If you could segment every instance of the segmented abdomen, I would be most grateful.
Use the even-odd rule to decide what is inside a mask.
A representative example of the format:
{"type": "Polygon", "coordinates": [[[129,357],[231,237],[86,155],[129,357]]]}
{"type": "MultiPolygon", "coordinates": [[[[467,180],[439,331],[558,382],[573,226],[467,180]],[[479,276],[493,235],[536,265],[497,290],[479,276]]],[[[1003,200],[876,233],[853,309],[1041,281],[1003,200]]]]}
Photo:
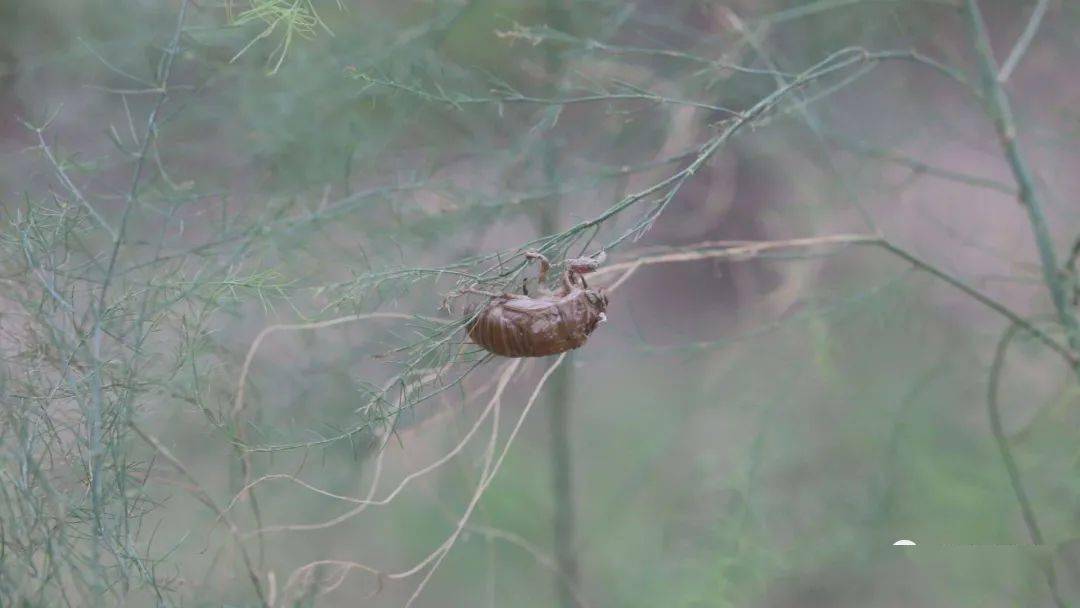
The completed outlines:
{"type": "Polygon", "coordinates": [[[556,354],[582,346],[598,322],[600,311],[592,310],[582,291],[576,290],[565,296],[545,298],[531,298],[520,296],[508,296],[492,300],[467,329],[470,337],[476,344],[495,354],[508,357],[534,357],[556,354]]]}

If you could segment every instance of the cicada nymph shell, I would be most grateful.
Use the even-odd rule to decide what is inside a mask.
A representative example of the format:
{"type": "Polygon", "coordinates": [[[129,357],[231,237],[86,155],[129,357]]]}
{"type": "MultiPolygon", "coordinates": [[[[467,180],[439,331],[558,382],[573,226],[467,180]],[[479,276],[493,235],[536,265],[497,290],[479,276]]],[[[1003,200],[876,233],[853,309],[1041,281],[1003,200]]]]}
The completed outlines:
{"type": "MultiPolygon", "coordinates": [[[[467,328],[471,340],[491,353],[507,357],[537,357],[561,353],[582,346],[598,325],[606,321],[607,296],[600,290],[589,289],[581,274],[582,265],[570,263],[563,277],[562,287],[555,292],[536,295],[502,294],[491,299],[467,328]]],[[[529,256],[541,259],[541,282],[546,274],[548,262],[536,253],[529,256]]]]}

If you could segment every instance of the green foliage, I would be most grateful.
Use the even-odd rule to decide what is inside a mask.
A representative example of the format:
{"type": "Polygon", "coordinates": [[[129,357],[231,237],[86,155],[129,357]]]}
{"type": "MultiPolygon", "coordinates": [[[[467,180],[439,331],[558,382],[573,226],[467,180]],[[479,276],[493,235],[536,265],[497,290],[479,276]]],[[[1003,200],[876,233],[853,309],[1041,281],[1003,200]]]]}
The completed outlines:
{"type": "Polygon", "coordinates": [[[283,63],[296,37],[309,40],[313,38],[320,27],[331,35],[333,34],[319,16],[311,0],[289,2],[288,0],[252,0],[249,6],[237,15],[234,22],[238,27],[253,23],[259,23],[266,26],[263,30],[233,56],[233,62],[251,48],[257,41],[276,35],[280,38],[278,44],[269,54],[267,61],[270,76],[276,74],[283,63]]]}
{"type": "MultiPolygon", "coordinates": [[[[1045,294],[1075,288],[1075,264],[1051,262],[1080,233],[1080,216],[1063,203],[1074,184],[1076,117],[1057,85],[1077,57],[1075,5],[1054,5],[1010,79],[987,73],[976,20],[947,2],[575,3],[500,0],[418,3],[269,0],[100,3],[20,0],[0,5],[0,115],[0,255],[0,605],[355,605],[370,594],[373,605],[497,605],[550,606],[563,597],[596,606],[933,605],[1061,605],[1079,585],[1069,552],[1077,535],[1076,358],[1064,332],[1076,312],[1045,294]],[[613,286],[611,318],[540,392],[566,396],[570,425],[545,431],[554,403],[530,400],[550,360],[509,368],[466,340],[463,329],[488,292],[539,289],[526,251],[551,257],[553,285],[569,258],[604,251],[619,271],[589,277],[590,285],[613,286]],[[552,489],[550,456],[558,438],[570,446],[573,495],[552,489]],[[575,576],[553,527],[574,512],[575,576]],[[992,369],[1002,430],[994,429],[986,384],[992,369]],[[1023,209],[1046,212],[1048,231],[1031,231],[1023,209]],[[1003,322],[1017,330],[994,357],[1003,322]]],[[[997,60],[1003,61],[1033,11],[986,0],[997,60]]]]}

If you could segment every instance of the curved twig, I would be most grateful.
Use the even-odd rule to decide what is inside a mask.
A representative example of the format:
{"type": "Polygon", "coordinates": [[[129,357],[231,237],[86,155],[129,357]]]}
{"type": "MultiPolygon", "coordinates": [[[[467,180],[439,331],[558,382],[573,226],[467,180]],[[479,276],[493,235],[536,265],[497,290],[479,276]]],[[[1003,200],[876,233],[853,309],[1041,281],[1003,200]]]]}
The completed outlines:
{"type": "MultiPolygon", "coordinates": [[[[1001,456],[1010,481],[1011,486],[1019,504],[1023,519],[1033,545],[1045,546],[1045,540],[1038,523],[1035,511],[1024,487],[1019,469],[1008,445],[1008,439],[1003,430],[998,402],[998,394],[1003,365],[1009,346],[1016,335],[1022,328],[1014,322],[1007,329],[998,343],[990,371],[987,400],[988,418],[997,448],[1001,456]]],[[[1056,606],[1062,608],[1067,606],[1062,597],[1058,586],[1056,573],[1051,556],[1041,565],[1051,594],[1056,606]]]]}

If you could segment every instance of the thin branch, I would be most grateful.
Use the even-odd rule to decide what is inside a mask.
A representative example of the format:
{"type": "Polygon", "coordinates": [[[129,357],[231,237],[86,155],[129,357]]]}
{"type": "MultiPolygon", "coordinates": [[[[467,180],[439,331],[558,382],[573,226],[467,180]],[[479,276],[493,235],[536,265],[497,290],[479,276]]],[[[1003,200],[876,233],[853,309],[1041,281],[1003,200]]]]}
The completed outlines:
{"type": "Polygon", "coordinates": [[[520,535],[494,527],[478,524],[467,524],[465,528],[467,531],[479,534],[488,538],[501,540],[519,548],[529,554],[537,563],[551,571],[560,578],[570,592],[574,603],[580,608],[586,608],[590,607],[579,584],[561,568],[555,558],[548,554],[541,548],[520,535]]]}
{"type": "Polygon", "coordinates": [[[613,287],[618,287],[642,266],[712,259],[726,259],[740,261],[756,259],[766,252],[795,248],[846,245],[869,245],[878,247],[908,262],[959,290],[1012,322],[1017,324],[1064,359],[1073,368],[1080,368],[1080,358],[1068,348],[1005,305],[971,286],[965,281],[878,235],[859,234],[847,235],[842,234],[784,240],[764,241],[749,241],[734,245],[723,242],[706,242],[667,252],[647,255],[599,268],[592,275],[597,276],[624,271],[624,275],[614,282],[613,287]]]}
{"type": "MultiPolygon", "coordinates": [[[[1004,333],[997,346],[990,372],[987,401],[988,417],[996,445],[1001,456],[1009,478],[1011,486],[1019,504],[1022,516],[1033,544],[1039,546],[1045,545],[1045,541],[1037,520],[1034,508],[1025,490],[1020,472],[1008,444],[1008,439],[1003,429],[998,402],[999,387],[1006,354],[1013,339],[1021,328],[1018,324],[1012,323],[1004,333]]],[[[1054,603],[1059,608],[1066,608],[1067,604],[1062,597],[1058,586],[1056,573],[1051,556],[1041,565],[1054,603]]]]}
{"type": "Polygon", "coordinates": [[[985,306],[1011,321],[1020,325],[1042,343],[1058,354],[1073,368],[1080,366],[1080,358],[1067,347],[1059,343],[1045,332],[1032,324],[1020,315],[1003,304],[971,286],[961,279],[922,259],[908,251],[887,241],[883,241],[878,245],[913,264],[917,267],[933,275],[966,294],[985,306]]]}
{"type": "MultiPolygon", "coordinates": [[[[108,288],[113,277],[119,251],[123,243],[130,214],[138,197],[138,192],[146,159],[152,142],[157,134],[157,120],[161,109],[168,97],[168,83],[175,59],[180,49],[180,41],[190,0],[183,0],[178,13],[176,28],[171,42],[162,61],[159,81],[160,93],[148,116],[146,128],[135,163],[132,177],[124,208],[121,214],[120,224],[115,237],[98,300],[98,311],[103,310],[108,288]]],[[[101,325],[99,318],[95,325],[101,325]]]]}
{"type": "Polygon", "coordinates": [[[101,347],[109,288],[113,279],[119,252],[124,242],[129,217],[137,199],[142,169],[152,139],[155,135],[157,116],[167,97],[167,87],[173,64],[179,51],[189,0],[183,0],[179,9],[171,42],[160,63],[159,82],[162,91],[147,119],[147,129],[133,173],[131,184],[119,224],[112,242],[111,252],[93,312],[93,326],[89,348],[94,370],[91,379],[91,399],[87,419],[88,465],[90,476],[91,509],[94,521],[94,553],[103,541],[111,550],[112,546],[104,532],[101,476],[103,453],[102,444],[104,405],[102,382],[104,362],[102,358],[101,347]]]}
{"type": "MultiPolygon", "coordinates": [[[[881,4],[909,3],[913,0],[816,0],[796,7],[757,17],[759,21],[770,24],[776,24],[817,15],[824,12],[857,6],[881,4]]],[[[914,0],[923,4],[954,8],[958,5],[952,0],[914,0]]]]}
{"type": "Polygon", "coordinates": [[[1035,186],[1034,180],[1026,159],[1020,151],[1017,139],[1017,131],[1009,99],[998,77],[998,72],[985,23],[977,0],[966,0],[967,13],[974,46],[978,57],[983,86],[986,92],[986,109],[996,128],[1000,142],[1019,189],[1018,198],[1027,212],[1041,262],[1044,281],[1050,293],[1060,323],[1065,329],[1070,347],[1075,352],[1080,352],[1080,325],[1071,306],[1059,266],[1042,199],[1035,186]]]}
{"type": "Polygon", "coordinates": [[[895,152],[891,150],[883,149],[854,140],[827,133],[826,137],[841,147],[875,159],[893,163],[906,167],[913,172],[968,185],[973,187],[991,190],[1015,197],[1018,192],[1016,188],[996,180],[941,168],[895,152]]]}
{"type": "Polygon", "coordinates": [[[177,458],[155,437],[145,432],[133,421],[129,421],[128,426],[190,482],[192,493],[204,504],[216,513],[219,519],[225,522],[238,547],[249,578],[262,605],[266,608],[270,608],[263,593],[259,577],[256,572],[252,561],[239,536],[238,528],[226,512],[222,510],[182,462],[177,458]]]}
{"type": "MultiPolygon", "coordinates": [[[[238,381],[235,401],[231,415],[237,440],[236,446],[240,456],[242,467],[243,488],[230,503],[230,507],[238,501],[249,498],[257,529],[263,529],[261,515],[255,495],[252,489],[253,456],[252,451],[246,449],[246,426],[241,423],[240,418],[244,405],[244,396],[247,376],[254,357],[263,340],[273,332],[289,330],[310,330],[330,327],[344,323],[375,318],[414,319],[414,316],[398,313],[367,313],[346,316],[315,322],[295,324],[277,324],[266,327],[257,336],[251,345],[245,358],[238,381]]],[[[262,534],[257,534],[260,545],[260,557],[262,554],[262,534]]]]}
{"type": "Polygon", "coordinates": [[[275,324],[266,327],[259,332],[249,347],[238,378],[235,398],[231,414],[239,430],[241,426],[237,420],[245,405],[245,389],[250,368],[254,358],[264,339],[274,332],[289,331],[312,330],[336,326],[345,323],[374,319],[389,319],[412,320],[417,316],[400,313],[374,312],[342,316],[326,320],[293,324],[275,324]]]}
{"type": "Polygon", "coordinates": [[[1050,5],[1050,0],[1039,0],[1021,35],[997,75],[997,81],[1002,84],[1008,81],[1011,75],[1028,50],[1050,5]]]}
{"type": "MultiPolygon", "coordinates": [[[[394,489],[381,499],[372,499],[376,490],[377,480],[373,480],[366,497],[362,499],[329,494],[292,477],[286,476],[294,482],[318,493],[356,504],[357,507],[338,516],[319,523],[269,526],[249,533],[247,537],[261,534],[291,531],[300,531],[324,529],[340,524],[356,516],[371,506],[383,506],[390,503],[413,481],[436,470],[460,454],[472,439],[486,420],[497,407],[510,380],[520,365],[521,359],[516,359],[506,366],[499,378],[499,382],[486,407],[471,427],[452,449],[436,460],[404,477],[394,489]]],[[[238,493],[238,497],[261,481],[280,476],[268,476],[252,482],[238,493]]],[[[235,497],[230,504],[230,509],[237,500],[235,497]]]]}
{"type": "Polygon", "coordinates": [[[725,113],[729,115],[739,115],[735,110],[703,102],[669,97],[641,89],[634,89],[635,92],[615,93],[606,91],[587,94],[562,97],[542,97],[527,95],[514,91],[501,95],[479,96],[460,95],[452,97],[443,92],[434,93],[412,86],[386,79],[372,77],[366,74],[357,73],[356,78],[370,84],[403,91],[429,102],[446,104],[460,110],[465,105],[490,104],[527,104],[549,106],[561,106],[602,102],[625,101],[644,101],[652,103],[679,105],[725,113]]]}
{"type": "Polygon", "coordinates": [[[727,242],[705,242],[689,245],[669,252],[643,256],[627,261],[601,266],[590,275],[596,277],[627,270],[631,270],[650,265],[723,258],[737,260],[754,259],[767,252],[786,249],[844,245],[879,244],[882,240],[881,235],[865,234],[839,234],[833,235],[782,240],[758,241],[748,241],[733,245],[727,242]]]}
{"type": "MultiPolygon", "coordinates": [[[[377,575],[379,579],[398,580],[410,578],[427,568],[427,572],[405,605],[410,606],[419,596],[466,526],[469,518],[486,489],[493,479],[544,384],[565,356],[560,356],[540,379],[496,461],[495,456],[499,426],[498,420],[502,396],[514,374],[521,365],[521,359],[516,359],[506,366],[499,378],[498,385],[486,409],[463,439],[451,452],[435,463],[415,472],[405,479],[382,503],[389,502],[410,480],[433,470],[459,453],[491,413],[493,418],[491,433],[487,446],[480,480],[466,510],[447,539],[437,548],[413,566],[400,572],[387,573],[359,563],[327,560],[309,563],[294,571],[286,585],[286,590],[295,585],[302,575],[310,580],[310,571],[319,564],[336,565],[344,570],[332,584],[330,590],[339,586],[349,571],[357,569],[377,575]]],[[[374,502],[362,501],[361,509],[374,502]]],[[[292,526],[287,529],[303,529],[307,526],[292,526]]]]}
{"type": "Polygon", "coordinates": [[[44,131],[53,118],[49,118],[43,125],[34,125],[28,122],[20,120],[24,127],[34,132],[38,141],[38,145],[53,168],[62,185],[73,195],[78,203],[86,209],[91,216],[114,240],[117,236],[117,232],[85,197],[80,190],[70,178],[44,138],[44,131]]]}
{"type": "MultiPolygon", "coordinates": [[[[860,203],[849,182],[837,168],[829,152],[821,122],[809,106],[815,101],[795,91],[796,102],[788,110],[795,110],[800,114],[808,128],[813,134],[823,152],[821,158],[826,169],[830,175],[840,186],[848,203],[860,217],[867,230],[876,230],[874,219],[870,212],[860,203]]],[[[788,78],[780,73],[779,66],[767,49],[765,42],[769,25],[765,24],[758,28],[749,28],[732,8],[727,8],[727,20],[733,29],[741,34],[748,45],[769,68],[776,71],[774,79],[778,88],[787,85],[788,78]]],[[[843,87],[861,78],[868,70],[873,69],[874,65],[867,65],[855,71],[835,86],[843,87]]],[[[816,98],[830,96],[836,91],[835,87],[830,88],[813,96],[816,98]]]]}
{"type": "MultiPolygon", "coordinates": [[[[306,594],[311,586],[315,583],[314,578],[316,571],[325,566],[332,566],[337,569],[328,577],[328,582],[321,585],[319,591],[320,595],[332,592],[343,584],[352,570],[359,570],[378,577],[380,584],[373,592],[365,597],[356,599],[371,599],[381,590],[381,579],[384,573],[379,570],[358,562],[343,560],[324,559],[308,563],[292,572],[282,590],[282,596],[283,602],[289,602],[290,598],[289,591],[298,585],[302,588],[300,594],[306,594]]],[[[282,605],[296,605],[283,603],[282,605]]]]}
{"type": "Polygon", "coordinates": [[[481,498],[496,476],[507,454],[531,409],[536,402],[544,385],[558,367],[566,358],[568,354],[562,353],[548,368],[538,382],[504,445],[498,457],[488,471],[486,467],[476,490],[466,509],[454,530],[442,546],[411,570],[389,577],[395,577],[409,575],[428,562],[434,557],[434,562],[422,581],[406,603],[405,608],[410,607],[420,595],[442,561],[452,548],[457,539],[465,528],[472,513],[481,498]]]}
{"type": "MultiPolygon", "coordinates": [[[[515,23],[510,29],[494,31],[497,38],[515,41],[520,40],[535,45],[544,42],[552,42],[573,44],[584,52],[597,51],[614,55],[640,55],[671,58],[704,65],[711,68],[752,75],[774,76],[774,70],[754,68],[673,49],[641,47],[611,44],[592,38],[582,38],[569,33],[560,28],[551,27],[551,24],[530,27],[515,23]]],[[[781,74],[793,78],[795,74],[781,74]]]]}
{"type": "Polygon", "coordinates": [[[785,99],[805,86],[854,66],[885,61],[903,61],[912,62],[929,67],[971,90],[963,75],[949,67],[914,51],[888,51],[872,52],[859,47],[851,47],[836,51],[759,101],[739,116],[728,120],[721,130],[701,147],[698,155],[681,170],[667,178],[643,190],[628,196],[594,218],[577,224],[564,233],[547,238],[545,242],[558,242],[570,235],[601,224],[617,214],[640,201],[659,196],[660,200],[638,223],[607,244],[603,249],[607,252],[629,238],[638,238],[646,232],[663,212],[689,178],[708,162],[717,151],[743,128],[754,123],[776,107],[785,99]]]}

